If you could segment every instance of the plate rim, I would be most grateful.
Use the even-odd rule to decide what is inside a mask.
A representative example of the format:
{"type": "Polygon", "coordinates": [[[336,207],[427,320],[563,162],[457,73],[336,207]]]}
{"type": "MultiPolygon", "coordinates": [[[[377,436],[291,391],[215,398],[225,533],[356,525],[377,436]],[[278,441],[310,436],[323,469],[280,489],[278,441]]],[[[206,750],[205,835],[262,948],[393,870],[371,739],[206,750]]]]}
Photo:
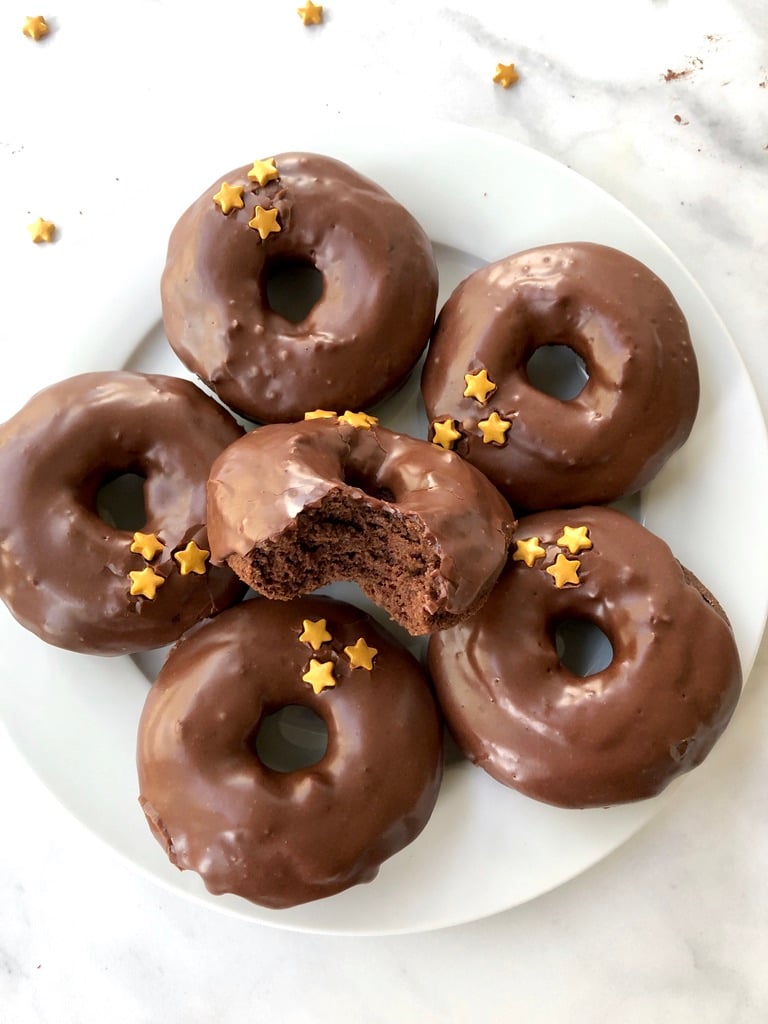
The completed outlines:
{"type": "MultiPolygon", "coordinates": [[[[643,803],[654,807],[619,840],[596,859],[580,866],[525,898],[478,915],[448,915],[443,919],[434,922],[371,930],[340,928],[298,923],[292,914],[271,912],[263,908],[247,905],[247,912],[242,912],[221,898],[182,889],[171,876],[166,878],[133,859],[90,823],[83,818],[29,759],[1,714],[0,721],[3,731],[46,789],[92,835],[97,837],[134,870],[178,895],[182,895],[196,903],[232,916],[288,930],[327,934],[364,935],[403,934],[443,928],[483,918],[523,904],[569,881],[608,855],[629,839],[653,817],[677,790],[677,786],[670,787],[661,797],[643,803]]],[[[768,434],[758,399],[741,354],[724,321],[693,275],[665,242],[650,229],[639,217],[603,188],[551,157],[514,140],[484,130],[443,121],[433,121],[428,128],[424,124],[412,129],[412,140],[434,133],[440,136],[439,145],[450,149],[459,144],[486,147],[504,155],[505,161],[516,157],[548,167],[553,174],[570,176],[602,203],[608,202],[621,217],[629,220],[634,230],[642,234],[646,242],[663,254],[665,260],[676,266],[677,272],[684,276],[696,297],[723,336],[728,339],[730,358],[735,360],[753,406],[751,412],[760,426],[760,438],[750,439],[761,451],[762,476],[768,479],[768,434]]],[[[123,296],[132,311],[123,320],[132,325],[130,330],[124,326],[120,344],[109,352],[116,369],[123,365],[140,346],[157,324],[159,305],[159,270],[162,266],[164,251],[153,255],[152,271],[146,266],[142,277],[143,285],[132,297],[123,296]]],[[[745,683],[748,678],[758,651],[768,612],[768,585],[762,596],[761,607],[756,618],[762,622],[760,629],[754,628],[748,650],[740,652],[744,666],[745,683]]],[[[97,352],[84,348],[71,359],[67,358],[53,368],[53,380],[67,374],[66,363],[76,364],[84,369],[95,368],[104,361],[96,359],[97,352]]],[[[101,337],[104,310],[95,311],[90,326],[79,324],[74,332],[92,338],[101,337]]],[[[96,253],[98,246],[88,239],[80,252],[72,257],[75,264],[79,258],[87,263],[96,253]]],[[[128,246],[129,265],[140,256],[146,262],[146,255],[128,246]]],[[[163,231],[155,224],[155,232],[161,237],[167,237],[171,224],[163,231]]],[[[326,152],[334,152],[336,141],[331,134],[326,152]]],[[[331,903],[339,898],[334,897],[305,907],[331,903]]],[[[146,224],[146,218],[138,215],[134,224],[146,224]]],[[[396,127],[400,138],[407,134],[401,125],[396,127]]],[[[274,145],[271,151],[276,152],[290,147],[274,145]]],[[[307,136],[307,131],[296,129],[294,135],[307,136]]],[[[173,211],[173,221],[180,214],[181,208],[173,211]]],[[[112,265],[109,270],[110,280],[115,272],[112,265]]],[[[227,165],[217,159],[217,167],[227,165]]],[[[189,202],[196,194],[193,187],[189,202]]],[[[553,239],[542,239],[541,244],[553,239]]],[[[81,372],[74,368],[68,372],[81,372]]]]}

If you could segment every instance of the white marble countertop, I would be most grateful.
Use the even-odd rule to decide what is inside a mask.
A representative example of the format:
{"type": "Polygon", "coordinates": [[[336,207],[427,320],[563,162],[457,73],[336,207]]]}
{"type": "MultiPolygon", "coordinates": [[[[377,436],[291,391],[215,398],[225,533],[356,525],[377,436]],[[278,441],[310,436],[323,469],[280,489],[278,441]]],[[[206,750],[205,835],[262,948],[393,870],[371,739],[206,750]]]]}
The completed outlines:
{"type": "MultiPolygon", "coordinates": [[[[323,27],[303,29],[294,4],[234,1],[208,9],[176,0],[134,0],[128,5],[62,0],[40,13],[6,2],[0,12],[0,225],[2,393],[5,404],[31,390],[13,376],[14,347],[32,345],[47,295],[73,279],[77,251],[98,245],[106,260],[120,246],[121,212],[163,189],[187,154],[238,136],[249,153],[263,129],[279,121],[340,120],[369,111],[412,122],[437,117],[487,129],[537,148],[592,179],[642,218],[690,269],[721,314],[745,360],[764,412],[768,409],[766,278],[768,260],[768,11],[763,0],[661,0],[513,5],[487,0],[436,2],[329,0],[323,27]],[[60,225],[55,245],[32,246],[25,226],[39,214],[60,225]],[[53,31],[37,45],[19,31],[27,14],[45,13],[53,31]],[[490,81],[497,62],[517,64],[521,81],[506,92],[490,81]]],[[[422,935],[360,939],[280,931],[209,912],[137,875],[56,804],[0,731],[3,820],[0,866],[0,1017],[4,1024],[271,1021],[522,1022],[756,1022],[768,1019],[768,743],[768,648],[763,646],[735,719],[708,761],[681,786],[668,806],[630,842],[574,881],[521,907],[472,924],[422,935]]],[[[2,686],[24,686],[24,680],[3,677],[2,686]]]]}

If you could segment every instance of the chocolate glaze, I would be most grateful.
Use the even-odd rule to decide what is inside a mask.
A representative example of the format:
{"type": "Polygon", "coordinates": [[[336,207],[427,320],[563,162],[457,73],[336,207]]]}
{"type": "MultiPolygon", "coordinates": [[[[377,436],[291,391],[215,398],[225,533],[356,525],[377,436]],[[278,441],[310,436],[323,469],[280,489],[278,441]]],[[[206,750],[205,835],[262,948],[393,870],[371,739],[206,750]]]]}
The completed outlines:
{"type": "Polygon", "coordinates": [[[484,476],[452,452],[378,426],[363,430],[334,419],[318,419],[291,424],[275,424],[259,428],[229,447],[214,463],[208,487],[208,518],[212,557],[217,563],[229,562],[254,588],[270,597],[285,599],[334,581],[351,579],[414,635],[442,627],[469,613],[484,599],[503,566],[515,519],[508,505],[484,476]]]}
{"type": "Polygon", "coordinates": [[[668,288],[644,265],[623,252],[590,242],[546,246],[522,252],[478,270],[458,286],[440,312],[423,373],[422,390],[430,422],[452,416],[464,437],[455,445],[458,452],[488,475],[516,508],[538,509],[611,501],[642,488],[687,438],[697,411],[699,391],[697,366],[685,318],[668,288]],[[537,348],[552,344],[569,346],[584,362],[590,379],[576,397],[565,401],[546,394],[529,384],[526,363],[537,348]],[[464,396],[464,375],[485,369],[497,387],[484,404],[464,396]],[[494,411],[512,423],[503,446],[485,442],[476,424],[494,411]]]}
{"type": "Polygon", "coordinates": [[[139,798],[152,831],[178,869],[196,870],[212,893],[233,893],[268,907],[281,908],[325,897],[375,877],[381,863],[413,840],[427,823],[436,801],[442,773],[441,721],[420,665],[362,611],[327,598],[311,597],[290,602],[248,601],[187,635],[172,651],[146,701],[138,732],[139,798]],[[308,706],[324,720],[329,734],[326,753],[316,765],[286,773],[267,768],[252,749],[262,717],[290,704],[308,706]],[[302,678],[311,658],[333,662],[336,686],[316,693],[302,678]],[[343,650],[361,638],[377,649],[372,671],[352,667],[343,650]],[[332,639],[316,651],[299,639],[305,620],[324,619],[332,639]]]}
{"type": "Polygon", "coordinates": [[[703,586],[677,562],[665,543],[629,518],[608,508],[585,508],[569,511],[548,511],[519,520],[517,539],[537,538],[547,554],[531,567],[512,559],[480,614],[430,640],[429,663],[438,697],[452,733],[468,757],[500,781],[536,799],[565,807],[603,806],[642,799],[659,793],[673,778],[701,763],[727,724],[740,694],[741,672],[735,640],[724,613],[703,586]],[[583,678],[561,665],[554,642],[557,623],[575,619],[593,623],[610,638],[614,659],[604,670],[583,678]],[[546,569],[560,553],[582,562],[577,572],[582,583],[558,589],[546,569]],[[587,525],[594,548],[572,554],[556,543],[565,526],[587,525]]]}
{"type": "Polygon", "coordinates": [[[159,647],[176,640],[185,629],[200,618],[216,613],[243,595],[244,587],[228,569],[212,568],[204,575],[181,575],[172,554],[193,539],[200,548],[208,548],[205,524],[205,484],[214,457],[243,433],[230,414],[190,382],[168,377],[125,372],[107,372],[79,375],[42,390],[0,428],[0,478],[7,482],[0,507],[0,594],[18,621],[50,644],[85,653],[115,655],[159,647]],[[109,527],[96,513],[96,498],[101,485],[126,472],[145,476],[144,494],[147,522],[142,532],[155,533],[166,546],[149,564],[165,580],[154,599],[130,595],[130,572],[147,566],[141,555],[130,551],[133,533],[109,527]]]}
{"type": "Polygon", "coordinates": [[[314,154],[288,153],[275,156],[280,178],[261,187],[246,176],[251,165],[227,173],[202,194],[182,216],[170,236],[166,267],[162,279],[163,315],[168,338],[178,357],[232,408],[258,422],[299,420],[305,411],[319,407],[338,410],[368,408],[394,390],[412,368],[428,340],[434,319],[437,296],[437,270],[429,239],[411,215],[384,190],[337,160],[314,154]],[[314,266],[323,276],[323,295],[302,322],[293,323],[271,309],[265,292],[269,273],[279,266],[296,262],[314,266]],[[212,199],[223,181],[244,187],[245,208],[224,215],[212,199]],[[263,239],[248,223],[256,206],[278,210],[281,230],[263,239]]]}

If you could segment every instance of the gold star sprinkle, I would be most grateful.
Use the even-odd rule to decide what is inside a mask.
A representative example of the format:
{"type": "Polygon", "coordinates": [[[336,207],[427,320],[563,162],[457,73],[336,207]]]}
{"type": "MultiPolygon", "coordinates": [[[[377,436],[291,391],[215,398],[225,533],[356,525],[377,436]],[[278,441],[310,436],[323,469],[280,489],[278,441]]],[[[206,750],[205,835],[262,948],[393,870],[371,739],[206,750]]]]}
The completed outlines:
{"type": "Polygon", "coordinates": [[[378,419],[375,417],[362,412],[357,413],[347,410],[344,414],[338,417],[339,422],[344,422],[358,429],[369,429],[373,426],[378,424],[378,419]]]}
{"type": "Polygon", "coordinates": [[[538,537],[530,537],[532,538],[516,541],[515,550],[512,557],[514,561],[523,561],[529,567],[533,567],[536,560],[545,556],[546,552],[544,548],[540,546],[538,537]]]}
{"type": "Polygon", "coordinates": [[[163,550],[163,545],[158,539],[154,533],[146,534],[138,531],[133,534],[133,540],[129,551],[141,554],[146,561],[151,561],[159,552],[163,550]]]}
{"type": "Polygon", "coordinates": [[[157,589],[161,587],[165,582],[165,578],[157,574],[149,567],[139,571],[132,571],[128,574],[131,579],[130,595],[135,596],[144,596],[151,600],[155,598],[157,589]]]}
{"type": "Polygon", "coordinates": [[[493,411],[487,420],[479,421],[478,425],[483,435],[483,444],[493,443],[501,446],[506,442],[506,434],[511,426],[511,422],[501,418],[498,413],[493,411]]]}
{"type": "Polygon", "coordinates": [[[492,80],[506,89],[508,88],[519,80],[519,75],[515,68],[514,64],[505,65],[503,64],[496,64],[496,72],[492,80]]]}
{"type": "Polygon", "coordinates": [[[447,450],[452,449],[455,442],[461,438],[461,433],[455,429],[454,420],[449,417],[442,421],[435,421],[433,424],[433,432],[432,443],[440,446],[447,450]]]}
{"type": "Polygon", "coordinates": [[[378,653],[377,649],[369,646],[361,636],[354,645],[345,647],[344,652],[347,656],[353,669],[362,668],[371,671],[373,667],[373,660],[378,653]]]}
{"type": "Polygon", "coordinates": [[[557,588],[564,588],[566,584],[579,585],[580,581],[577,573],[581,563],[578,559],[570,560],[565,554],[559,553],[554,564],[546,568],[546,572],[552,576],[557,588]]]}
{"type": "Polygon", "coordinates": [[[556,542],[558,546],[567,548],[571,554],[576,554],[582,550],[592,549],[593,543],[588,534],[588,527],[584,526],[576,527],[564,526],[562,535],[558,538],[556,542]]]}
{"type": "Polygon", "coordinates": [[[269,182],[279,178],[279,171],[277,170],[274,157],[266,160],[254,160],[252,169],[248,172],[247,176],[253,180],[256,180],[259,186],[263,186],[269,182]]]}
{"type": "Polygon", "coordinates": [[[302,676],[302,680],[311,685],[315,694],[319,694],[323,689],[336,686],[336,680],[333,674],[333,670],[334,666],[333,662],[320,662],[315,659],[310,659],[309,668],[306,673],[302,676]]]}
{"type": "Polygon", "coordinates": [[[326,418],[336,418],[337,415],[335,411],[331,411],[320,409],[316,409],[316,410],[305,412],[304,417],[305,420],[310,420],[326,418]]]}
{"type": "Polygon", "coordinates": [[[248,226],[258,231],[262,240],[264,240],[272,233],[278,233],[282,230],[278,222],[278,210],[274,208],[269,210],[257,206],[254,211],[254,217],[248,222],[248,226]]]}
{"type": "Polygon", "coordinates": [[[210,555],[210,551],[199,548],[195,541],[190,541],[187,545],[185,549],[175,552],[173,556],[180,566],[180,572],[183,577],[193,572],[198,575],[204,575],[207,569],[206,562],[210,555]]]}
{"type": "Polygon", "coordinates": [[[485,404],[489,395],[495,391],[497,386],[494,382],[490,380],[486,370],[484,369],[474,374],[465,374],[464,378],[466,383],[466,387],[463,393],[464,397],[472,397],[481,404],[485,404]]]}
{"type": "Polygon", "coordinates": [[[34,243],[48,243],[52,241],[56,230],[55,224],[40,217],[38,217],[32,224],[28,225],[28,230],[31,238],[34,243]]]}
{"type": "Polygon", "coordinates": [[[311,0],[307,0],[304,6],[297,9],[297,12],[305,26],[321,24],[323,19],[323,6],[314,4],[311,0]]]}
{"type": "Polygon", "coordinates": [[[222,182],[220,189],[213,197],[213,201],[219,206],[223,214],[227,214],[234,209],[240,209],[244,207],[243,194],[243,186],[235,186],[231,185],[226,182],[222,182]]]}
{"type": "Polygon", "coordinates": [[[303,631],[299,637],[299,641],[307,643],[311,646],[314,651],[318,651],[323,643],[332,641],[332,637],[326,627],[326,619],[322,618],[316,621],[310,620],[303,620],[303,631]]]}
{"type": "Polygon", "coordinates": [[[22,30],[23,34],[34,41],[38,41],[49,33],[49,28],[48,24],[43,16],[26,17],[22,30]]]}

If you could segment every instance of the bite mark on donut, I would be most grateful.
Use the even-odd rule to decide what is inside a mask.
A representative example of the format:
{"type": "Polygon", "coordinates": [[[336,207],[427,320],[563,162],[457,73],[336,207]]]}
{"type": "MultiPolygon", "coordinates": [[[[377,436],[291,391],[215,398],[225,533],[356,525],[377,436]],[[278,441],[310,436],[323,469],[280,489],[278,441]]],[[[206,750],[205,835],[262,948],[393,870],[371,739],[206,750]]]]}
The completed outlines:
{"type": "Polygon", "coordinates": [[[364,414],[344,414],[353,420],[321,416],[293,424],[273,424],[247,434],[239,445],[231,445],[212,469],[208,487],[208,527],[213,563],[228,565],[257,592],[276,600],[287,600],[336,581],[351,581],[414,636],[451,626],[474,612],[482,605],[504,564],[515,523],[513,512],[486,479],[451,451],[383,429],[364,414]]]}
{"type": "Polygon", "coordinates": [[[435,611],[445,599],[445,584],[440,575],[440,554],[434,541],[415,517],[401,514],[380,497],[378,507],[362,504],[353,494],[339,490],[332,492],[315,507],[303,510],[289,529],[250,552],[247,556],[233,555],[227,560],[230,567],[257,592],[272,599],[287,600],[337,581],[355,581],[370,599],[387,610],[391,617],[414,635],[425,634],[456,620],[450,613],[435,611]]]}

